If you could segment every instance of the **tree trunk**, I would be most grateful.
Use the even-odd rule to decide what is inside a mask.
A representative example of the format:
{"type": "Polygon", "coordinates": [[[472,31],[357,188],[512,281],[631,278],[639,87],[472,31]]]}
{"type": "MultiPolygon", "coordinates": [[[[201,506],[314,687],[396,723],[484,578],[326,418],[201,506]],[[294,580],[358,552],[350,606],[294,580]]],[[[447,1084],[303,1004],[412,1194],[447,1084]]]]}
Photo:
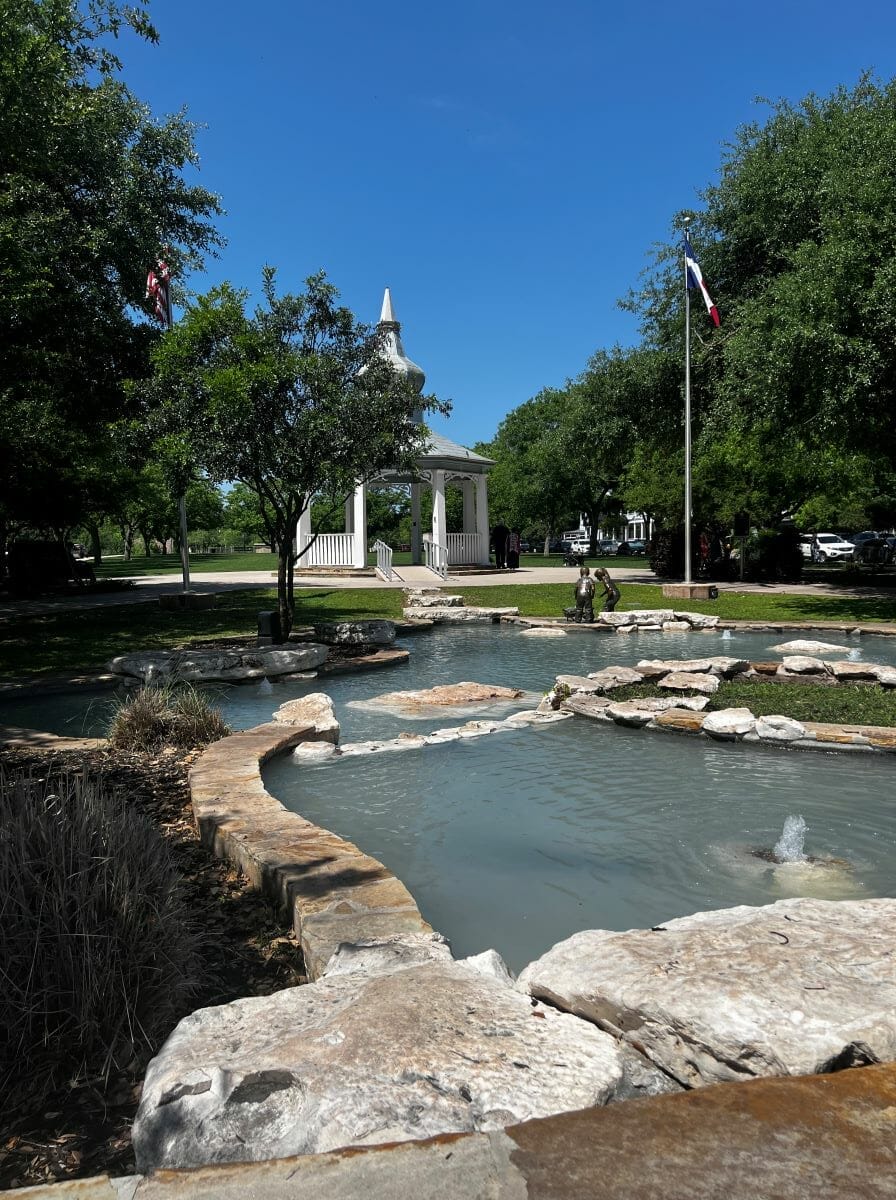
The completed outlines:
{"type": "Polygon", "coordinates": [[[144,553],[146,557],[151,557],[151,544],[150,546],[151,537],[150,533],[145,529],[140,531],[140,535],[144,545],[144,553]]]}
{"type": "Polygon", "coordinates": [[[119,529],[123,540],[124,556],[125,561],[130,561],[132,557],[133,537],[133,529],[130,525],[120,524],[119,529]]]}
{"type": "Polygon", "coordinates": [[[278,609],[281,632],[281,637],[284,642],[288,640],[293,624],[293,613],[291,593],[291,574],[292,545],[291,540],[286,542],[278,541],[277,545],[278,561],[278,609]]]}
{"type": "Polygon", "coordinates": [[[96,522],[87,522],[85,526],[89,534],[91,550],[90,552],[95,566],[101,565],[102,561],[102,551],[99,527],[96,522]]]}

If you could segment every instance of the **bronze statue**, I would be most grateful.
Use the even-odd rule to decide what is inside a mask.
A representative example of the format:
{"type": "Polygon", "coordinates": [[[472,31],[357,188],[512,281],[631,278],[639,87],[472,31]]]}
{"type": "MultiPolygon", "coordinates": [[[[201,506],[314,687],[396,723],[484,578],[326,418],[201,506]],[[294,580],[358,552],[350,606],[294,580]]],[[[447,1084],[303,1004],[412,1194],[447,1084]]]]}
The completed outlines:
{"type": "Polygon", "coordinates": [[[602,610],[604,612],[613,612],[617,603],[620,598],[620,591],[612,579],[607,569],[603,567],[595,567],[595,576],[599,578],[605,589],[601,594],[605,601],[602,610]]]}
{"type": "Polygon", "coordinates": [[[572,619],[579,623],[590,623],[594,621],[593,600],[595,592],[595,585],[590,576],[590,569],[584,565],[580,570],[580,576],[575,587],[575,615],[572,619]]]}

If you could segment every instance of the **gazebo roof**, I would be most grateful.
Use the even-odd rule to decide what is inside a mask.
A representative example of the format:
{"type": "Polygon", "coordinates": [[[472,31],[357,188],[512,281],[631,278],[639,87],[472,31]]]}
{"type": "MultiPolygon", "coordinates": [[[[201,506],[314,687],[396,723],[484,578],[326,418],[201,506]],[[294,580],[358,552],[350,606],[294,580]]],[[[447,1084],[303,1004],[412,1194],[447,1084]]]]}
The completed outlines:
{"type": "Polygon", "coordinates": [[[455,466],[463,466],[471,469],[488,470],[496,461],[485,457],[437,433],[432,433],[426,450],[418,461],[422,466],[438,468],[445,463],[455,466]]]}

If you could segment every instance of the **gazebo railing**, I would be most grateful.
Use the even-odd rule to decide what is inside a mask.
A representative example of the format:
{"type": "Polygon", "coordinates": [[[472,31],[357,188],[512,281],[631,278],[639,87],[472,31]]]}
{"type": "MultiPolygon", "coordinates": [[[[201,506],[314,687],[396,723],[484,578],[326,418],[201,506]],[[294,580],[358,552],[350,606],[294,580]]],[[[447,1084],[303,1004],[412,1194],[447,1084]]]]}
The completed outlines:
{"type": "Polygon", "coordinates": [[[481,535],[477,533],[447,533],[447,542],[448,564],[477,564],[482,562],[481,551],[481,535]]]}
{"type": "Polygon", "coordinates": [[[376,554],[376,570],[385,580],[391,582],[393,578],[394,574],[392,566],[392,557],[393,553],[392,548],[385,543],[381,539],[377,539],[373,547],[376,554]]]}
{"type": "Polygon", "coordinates": [[[424,540],[423,546],[425,565],[442,579],[446,579],[448,572],[448,548],[428,540],[424,540]]]}
{"type": "Polygon", "coordinates": [[[353,562],[353,551],[354,535],[349,533],[318,534],[316,539],[299,561],[300,567],[325,566],[351,566],[353,562]]]}

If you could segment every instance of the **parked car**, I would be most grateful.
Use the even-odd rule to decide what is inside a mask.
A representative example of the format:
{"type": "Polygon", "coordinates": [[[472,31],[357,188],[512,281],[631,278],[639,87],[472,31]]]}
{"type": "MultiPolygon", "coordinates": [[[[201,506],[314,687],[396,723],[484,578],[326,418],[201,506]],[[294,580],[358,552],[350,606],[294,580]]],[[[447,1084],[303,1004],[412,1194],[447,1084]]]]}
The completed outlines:
{"type": "Polygon", "coordinates": [[[884,565],[890,563],[893,557],[893,547],[889,538],[885,536],[876,536],[864,539],[855,546],[853,556],[854,561],[863,563],[884,565]]]}
{"type": "Polygon", "coordinates": [[[573,539],[568,546],[568,552],[574,555],[588,555],[590,546],[588,539],[580,539],[573,539]]]}
{"type": "Polygon", "coordinates": [[[808,558],[815,562],[821,562],[848,559],[852,559],[856,546],[833,533],[817,533],[813,542],[812,536],[804,535],[800,538],[800,547],[804,558],[808,558]]]}
{"type": "Polygon", "coordinates": [[[596,550],[599,555],[615,555],[618,551],[620,543],[614,539],[603,539],[597,542],[596,550]]]}
{"type": "Polygon", "coordinates": [[[525,540],[521,540],[520,545],[520,553],[527,553],[531,551],[531,545],[529,541],[525,540]]]}
{"type": "Polygon", "coordinates": [[[629,539],[619,543],[616,552],[618,556],[628,555],[629,556],[643,556],[646,552],[646,542],[642,539],[629,539]]]}

